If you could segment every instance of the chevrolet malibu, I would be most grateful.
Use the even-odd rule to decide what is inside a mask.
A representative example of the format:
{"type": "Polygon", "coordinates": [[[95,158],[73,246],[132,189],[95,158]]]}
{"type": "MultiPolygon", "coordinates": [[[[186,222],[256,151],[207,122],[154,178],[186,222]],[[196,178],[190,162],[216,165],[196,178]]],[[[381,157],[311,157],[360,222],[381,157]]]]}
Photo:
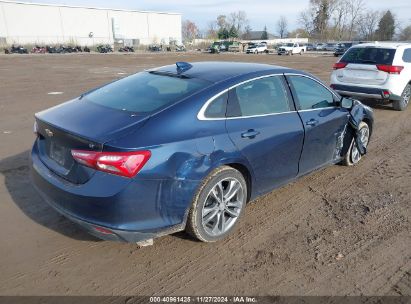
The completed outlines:
{"type": "Polygon", "coordinates": [[[315,77],[305,72],[276,66],[250,63],[209,62],[195,63],[179,62],[173,65],[141,72],[90,91],[70,101],[36,114],[34,130],[36,138],[31,154],[33,184],[45,201],[66,217],[82,226],[92,234],[102,239],[141,243],[159,236],[185,230],[200,241],[209,242],[221,240],[233,231],[244,212],[246,203],[255,198],[310,172],[335,163],[356,164],[365,153],[372,132],[373,116],[371,109],[357,101],[341,97],[315,77]]]}

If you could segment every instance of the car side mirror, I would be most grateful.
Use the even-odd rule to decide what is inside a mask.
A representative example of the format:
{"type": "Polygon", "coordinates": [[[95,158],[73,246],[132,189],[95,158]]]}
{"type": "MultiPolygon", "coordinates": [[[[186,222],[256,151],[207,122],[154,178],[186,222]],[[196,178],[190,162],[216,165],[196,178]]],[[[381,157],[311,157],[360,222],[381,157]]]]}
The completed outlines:
{"type": "Polygon", "coordinates": [[[349,98],[343,97],[342,96],[340,103],[342,108],[348,109],[352,109],[352,108],[354,104],[353,100],[349,98]]]}

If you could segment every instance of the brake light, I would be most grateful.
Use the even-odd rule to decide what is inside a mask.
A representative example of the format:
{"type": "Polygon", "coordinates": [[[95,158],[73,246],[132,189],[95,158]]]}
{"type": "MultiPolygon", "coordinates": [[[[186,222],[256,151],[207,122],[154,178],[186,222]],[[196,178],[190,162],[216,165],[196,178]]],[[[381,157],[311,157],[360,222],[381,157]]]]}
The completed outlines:
{"type": "Polygon", "coordinates": [[[376,65],[376,66],[378,70],[386,72],[390,74],[400,74],[401,72],[404,68],[403,66],[384,65],[376,65]]]}
{"type": "Polygon", "coordinates": [[[335,70],[339,69],[344,68],[347,66],[347,63],[343,62],[338,62],[333,65],[333,69],[335,70]]]}
{"type": "Polygon", "coordinates": [[[71,153],[74,159],[79,163],[97,170],[130,178],[136,175],[151,157],[151,151],[116,152],[99,152],[83,150],[72,150],[71,153]]]}

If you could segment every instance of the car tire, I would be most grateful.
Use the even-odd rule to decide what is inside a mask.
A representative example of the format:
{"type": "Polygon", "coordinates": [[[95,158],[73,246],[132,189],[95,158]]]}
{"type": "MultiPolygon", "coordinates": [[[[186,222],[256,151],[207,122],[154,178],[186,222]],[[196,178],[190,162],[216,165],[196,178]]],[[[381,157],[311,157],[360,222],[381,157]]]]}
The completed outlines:
{"type": "MultiPolygon", "coordinates": [[[[362,157],[359,152],[355,144],[355,142],[354,138],[353,138],[350,144],[348,151],[344,157],[342,164],[347,166],[351,166],[355,165],[360,161],[362,157]]],[[[368,145],[371,133],[369,126],[366,122],[362,121],[359,126],[359,130],[361,137],[361,139],[365,147],[368,145]]]]}
{"type": "Polygon", "coordinates": [[[402,99],[393,101],[393,108],[398,111],[402,111],[406,109],[410,101],[411,95],[411,84],[407,84],[403,91],[401,95],[401,98],[402,99]]]}
{"type": "Polygon", "coordinates": [[[224,238],[233,231],[244,211],[247,200],[247,184],[242,174],[237,170],[228,166],[222,166],[211,172],[202,182],[195,196],[190,210],[188,216],[186,228],[186,232],[198,240],[204,242],[215,242],[224,238]],[[232,197],[225,201],[225,198],[229,192],[232,197]],[[238,190],[233,194],[234,189],[238,190]]]}

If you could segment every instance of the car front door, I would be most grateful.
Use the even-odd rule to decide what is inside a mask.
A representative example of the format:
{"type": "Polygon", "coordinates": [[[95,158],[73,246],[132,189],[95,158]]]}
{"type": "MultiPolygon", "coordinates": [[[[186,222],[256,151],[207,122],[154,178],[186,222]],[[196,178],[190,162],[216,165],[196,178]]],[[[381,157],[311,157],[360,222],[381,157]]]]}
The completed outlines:
{"type": "Polygon", "coordinates": [[[344,133],[349,119],[349,111],[337,105],[337,96],[322,84],[318,81],[303,75],[286,75],[287,79],[290,85],[297,108],[305,129],[305,136],[303,149],[301,155],[299,167],[299,174],[302,175],[326,165],[339,160],[342,147],[344,133]]]}
{"type": "Polygon", "coordinates": [[[231,140],[251,165],[255,176],[256,186],[259,193],[267,192],[293,178],[298,175],[298,164],[303,142],[304,132],[299,115],[295,110],[290,95],[286,89],[284,76],[280,75],[255,79],[240,85],[230,90],[227,111],[226,129],[231,140]]]}

